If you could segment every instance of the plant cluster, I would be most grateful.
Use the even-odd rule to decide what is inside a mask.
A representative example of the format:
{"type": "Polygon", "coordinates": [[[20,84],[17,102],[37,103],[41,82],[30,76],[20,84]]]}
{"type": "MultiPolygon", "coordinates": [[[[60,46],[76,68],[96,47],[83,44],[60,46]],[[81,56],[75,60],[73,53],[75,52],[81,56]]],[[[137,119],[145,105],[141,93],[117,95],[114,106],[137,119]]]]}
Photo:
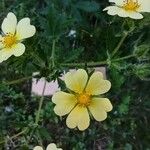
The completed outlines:
{"type": "Polygon", "coordinates": [[[150,13],[150,0],[111,0],[107,1],[101,0],[35,0],[28,1],[24,0],[0,0],[0,20],[1,24],[0,47],[0,68],[1,72],[0,77],[0,149],[23,150],[42,150],[47,147],[47,150],[99,150],[103,149],[114,150],[150,150],[149,142],[150,140],[149,131],[149,127],[150,119],[148,113],[150,113],[149,88],[150,90],[150,13]],[[38,80],[44,77],[45,79],[44,89],[41,96],[31,94],[32,78],[36,78],[38,80]],[[57,81],[61,90],[50,96],[44,96],[46,82],[57,81]],[[102,73],[94,71],[96,67],[105,67],[107,80],[102,73]],[[76,71],[72,73],[69,69],[75,69],[76,71]],[[61,78],[65,73],[64,80],[61,78]]]}

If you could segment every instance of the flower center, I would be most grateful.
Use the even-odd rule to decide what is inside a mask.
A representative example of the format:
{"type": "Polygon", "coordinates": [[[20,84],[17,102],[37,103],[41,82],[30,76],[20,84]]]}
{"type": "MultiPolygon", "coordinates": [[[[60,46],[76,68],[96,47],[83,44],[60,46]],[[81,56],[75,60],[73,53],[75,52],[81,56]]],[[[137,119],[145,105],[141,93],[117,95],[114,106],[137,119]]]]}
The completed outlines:
{"type": "Polygon", "coordinates": [[[85,107],[89,105],[91,100],[90,95],[89,95],[85,93],[81,93],[83,94],[79,94],[77,98],[78,102],[78,103],[80,106],[84,106],[85,107]]]}
{"type": "Polygon", "coordinates": [[[6,48],[11,48],[16,42],[16,37],[13,35],[9,34],[5,36],[4,37],[3,44],[4,44],[6,48]]]}
{"type": "Polygon", "coordinates": [[[138,0],[124,0],[123,10],[124,9],[127,11],[136,11],[140,6],[138,2],[138,0]]]}

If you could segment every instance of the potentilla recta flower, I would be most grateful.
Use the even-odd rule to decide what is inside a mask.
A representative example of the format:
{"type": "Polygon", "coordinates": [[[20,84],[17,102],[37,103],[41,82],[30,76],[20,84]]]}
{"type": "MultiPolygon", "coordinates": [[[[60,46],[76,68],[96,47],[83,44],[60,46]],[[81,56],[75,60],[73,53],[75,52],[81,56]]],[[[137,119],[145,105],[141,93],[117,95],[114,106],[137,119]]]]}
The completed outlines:
{"type": "Polygon", "coordinates": [[[110,0],[108,1],[114,3],[114,5],[106,7],[104,10],[105,12],[106,10],[109,15],[117,15],[121,17],[129,17],[133,19],[142,19],[143,17],[142,12],[150,12],[150,0],[110,0]]]}
{"type": "Polygon", "coordinates": [[[6,60],[13,55],[17,57],[22,55],[24,53],[25,49],[25,45],[21,43],[24,39],[31,37],[35,34],[36,30],[34,26],[32,25],[30,25],[30,20],[29,18],[25,18],[21,19],[17,24],[17,19],[13,12],[9,12],[7,16],[3,21],[2,25],[1,26],[2,31],[2,35],[0,35],[0,62],[2,62],[6,60]]]}
{"type": "MultiPolygon", "coordinates": [[[[48,145],[46,149],[47,150],[63,150],[61,148],[57,148],[56,144],[52,143],[48,145]]],[[[44,150],[41,146],[38,146],[34,147],[34,149],[32,150],[44,150]]]]}
{"type": "Polygon", "coordinates": [[[61,91],[55,93],[52,98],[52,102],[56,104],[54,108],[54,111],[57,115],[62,116],[69,114],[66,120],[66,123],[68,127],[72,129],[73,128],[78,127],[78,129],[82,131],[89,127],[90,121],[89,113],[90,115],[91,113],[93,117],[98,121],[102,121],[106,119],[107,117],[107,112],[111,111],[112,109],[112,105],[109,99],[101,97],[100,94],[104,94],[105,93],[110,89],[111,85],[111,84],[108,80],[104,80],[103,78],[103,74],[100,72],[95,72],[91,75],[90,79],[86,71],[82,69],[78,69],[77,71],[72,73],[68,72],[65,76],[65,83],[70,92],[69,93],[61,91]]]}

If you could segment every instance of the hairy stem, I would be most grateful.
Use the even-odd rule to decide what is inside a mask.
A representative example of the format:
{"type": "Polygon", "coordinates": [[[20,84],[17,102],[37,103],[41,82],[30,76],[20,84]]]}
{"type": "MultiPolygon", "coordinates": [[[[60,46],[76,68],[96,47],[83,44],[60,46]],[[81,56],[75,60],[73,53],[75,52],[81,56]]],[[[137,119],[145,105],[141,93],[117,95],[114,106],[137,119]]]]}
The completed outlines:
{"type": "Polygon", "coordinates": [[[118,51],[122,45],[128,35],[128,32],[125,32],[123,36],[116,47],[113,51],[111,56],[113,57],[118,51]]]}
{"type": "MultiPolygon", "coordinates": [[[[65,67],[71,68],[80,67],[85,67],[83,66],[92,67],[99,67],[104,65],[108,65],[108,63],[106,59],[105,61],[95,62],[91,62],[85,63],[87,62],[83,63],[61,63],[60,66],[65,67]]],[[[7,85],[18,84],[25,81],[30,79],[34,77],[35,76],[29,76],[27,77],[26,77],[12,81],[4,83],[2,84],[7,85]]],[[[136,56],[132,54],[133,55],[130,55],[123,57],[112,60],[110,61],[114,62],[128,59],[136,56]]]]}
{"type": "Polygon", "coordinates": [[[59,64],[63,67],[70,67],[68,68],[82,67],[86,66],[89,67],[96,67],[104,65],[107,65],[107,61],[102,61],[100,62],[96,62],[82,63],[65,63],[59,64]]]}
{"type": "Polygon", "coordinates": [[[43,102],[44,98],[44,94],[46,86],[46,80],[45,80],[43,89],[41,98],[40,99],[38,110],[38,111],[36,115],[35,124],[38,124],[40,118],[40,114],[43,102]]]}
{"type": "MultiPolygon", "coordinates": [[[[23,134],[28,130],[27,126],[25,129],[18,133],[9,138],[9,140],[10,140],[14,139],[23,134]]],[[[0,144],[6,143],[5,142],[5,140],[1,141],[0,140],[0,144]]]]}
{"type": "Polygon", "coordinates": [[[132,54],[133,55],[129,55],[124,57],[118,58],[113,60],[113,62],[118,61],[125,60],[136,56],[132,54]]]}
{"type": "Polygon", "coordinates": [[[2,84],[6,85],[9,85],[18,84],[27,80],[32,79],[33,76],[27,76],[29,77],[25,77],[15,80],[8,82],[2,84]]]}
{"type": "Polygon", "coordinates": [[[52,53],[51,54],[52,66],[53,68],[55,65],[55,50],[56,40],[54,39],[52,43],[52,53]]]}

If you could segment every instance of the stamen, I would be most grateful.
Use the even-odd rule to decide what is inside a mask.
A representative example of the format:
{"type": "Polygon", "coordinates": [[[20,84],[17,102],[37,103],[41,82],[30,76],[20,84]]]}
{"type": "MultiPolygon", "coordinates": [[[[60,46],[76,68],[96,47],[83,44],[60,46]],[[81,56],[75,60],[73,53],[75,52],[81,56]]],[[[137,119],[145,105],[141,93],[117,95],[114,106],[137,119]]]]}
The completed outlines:
{"type": "Polygon", "coordinates": [[[90,105],[91,98],[90,95],[86,94],[87,93],[84,93],[80,94],[77,96],[78,104],[83,107],[85,107],[89,105],[90,105]]]}
{"type": "Polygon", "coordinates": [[[16,37],[13,35],[9,33],[8,33],[3,37],[3,41],[2,41],[5,47],[7,48],[11,48],[16,42],[16,37]]]}
{"type": "Polygon", "coordinates": [[[136,10],[140,7],[140,3],[139,5],[138,0],[124,0],[124,5],[121,7],[127,11],[138,11],[136,10]]]}

